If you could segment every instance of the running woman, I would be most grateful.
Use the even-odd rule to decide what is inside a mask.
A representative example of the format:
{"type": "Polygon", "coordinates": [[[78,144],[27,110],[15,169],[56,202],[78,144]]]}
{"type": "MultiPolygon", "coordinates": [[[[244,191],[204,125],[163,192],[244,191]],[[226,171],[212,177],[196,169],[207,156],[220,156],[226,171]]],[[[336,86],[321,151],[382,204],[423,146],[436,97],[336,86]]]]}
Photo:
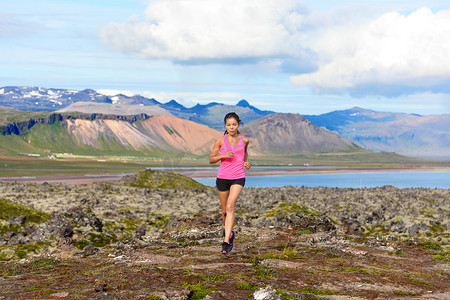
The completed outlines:
{"type": "Polygon", "coordinates": [[[225,131],[224,136],[217,139],[211,152],[209,160],[210,164],[221,162],[218,172],[216,182],[222,210],[222,217],[225,229],[224,239],[222,245],[222,254],[229,254],[233,248],[234,244],[234,240],[236,233],[232,230],[235,222],[235,204],[245,184],[245,176],[244,167],[249,170],[251,166],[248,160],[248,150],[249,139],[241,135],[238,130],[241,124],[241,121],[236,113],[230,112],[224,118],[225,131]]]}

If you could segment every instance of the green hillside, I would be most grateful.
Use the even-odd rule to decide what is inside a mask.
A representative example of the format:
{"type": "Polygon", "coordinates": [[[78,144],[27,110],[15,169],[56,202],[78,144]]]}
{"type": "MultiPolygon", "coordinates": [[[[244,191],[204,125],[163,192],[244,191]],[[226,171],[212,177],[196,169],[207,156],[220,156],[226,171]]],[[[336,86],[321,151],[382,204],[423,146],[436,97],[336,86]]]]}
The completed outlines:
{"type": "Polygon", "coordinates": [[[75,155],[98,156],[137,156],[139,157],[151,155],[161,156],[160,155],[167,152],[155,147],[152,148],[148,147],[137,150],[123,145],[113,136],[108,136],[100,135],[98,140],[95,142],[96,148],[85,144],[82,144],[59,122],[51,124],[37,124],[22,134],[20,135],[0,135],[1,152],[5,155],[19,155],[38,154],[45,156],[51,153],[71,153],[75,155]]]}
{"type": "MultiPolygon", "coordinates": [[[[153,137],[148,129],[144,129],[140,120],[135,120],[135,116],[127,117],[130,119],[122,120],[123,116],[105,115],[94,115],[74,113],[68,114],[58,114],[47,112],[2,111],[0,123],[0,177],[5,176],[72,175],[79,174],[129,173],[155,166],[172,168],[192,166],[208,166],[208,153],[201,156],[185,152],[176,151],[160,136],[153,137]],[[112,133],[103,132],[96,138],[90,137],[89,145],[78,140],[62,120],[68,116],[72,119],[76,117],[91,121],[99,119],[116,120],[133,123],[135,128],[155,143],[147,143],[137,149],[125,143],[112,133]]],[[[325,138],[329,150],[325,152],[317,151],[300,151],[299,145],[293,144],[282,152],[272,148],[264,152],[258,150],[256,143],[250,145],[250,160],[253,165],[307,165],[340,166],[399,167],[424,165],[431,166],[440,166],[449,164],[429,160],[412,158],[386,152],[376,153],[358,148],[349,142],[343,143],[339,150],[333,151],[333,147],[342,140],[339,136],[325,138]]],[[[287,145],[292,141],[303,141],[298,135],[294,137],[292,132],[302,132],[294,126],[297,122],[287,122],[285,126],[269,130],[265,136],[271,137],[272,144],[287,145]],[[284,139],[277,143],[280,138],[284,139]]],[[[256,134],[265,129],[260,126],[254,126],[256,134]]],[[[144,136],[137,135],[129,138],[139,139],[144,136]]],[[[124,123],[113,125],[120,129],[124,123]]],[[[319,135],[315,134],[312,138],[317,139],[319,135]]],[[[309,137],[308,142],[314,142],[309,137]]]]}

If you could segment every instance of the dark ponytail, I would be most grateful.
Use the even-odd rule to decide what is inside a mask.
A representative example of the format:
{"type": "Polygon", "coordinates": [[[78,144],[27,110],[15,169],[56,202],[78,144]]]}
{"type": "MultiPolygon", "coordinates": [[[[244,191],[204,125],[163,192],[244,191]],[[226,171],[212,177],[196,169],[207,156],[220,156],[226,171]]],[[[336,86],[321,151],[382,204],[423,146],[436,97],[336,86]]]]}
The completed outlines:
{"type": "MultiPolygon", "coordinates": [[[[224,124],[226,124],[226,121],[231,118],[234,118],[238,123],[240,126],[242,123],[242,122],[239,117],[235,112],[229,112],[231,113],[227,113],[224,118],[224,124]]],[[[224,135],[228,134],[227,130],[225,130],[224,135]]],[[[239,131],[236,132],[239,134],[239,131]]]]}

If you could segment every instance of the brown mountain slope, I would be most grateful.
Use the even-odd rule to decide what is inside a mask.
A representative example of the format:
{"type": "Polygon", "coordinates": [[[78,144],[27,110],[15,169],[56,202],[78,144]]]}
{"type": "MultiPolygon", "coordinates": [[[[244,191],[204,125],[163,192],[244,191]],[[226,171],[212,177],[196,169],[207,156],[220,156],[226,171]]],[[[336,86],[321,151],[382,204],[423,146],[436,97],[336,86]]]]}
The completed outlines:
{"type": "Polygon", "coordinates": [[[299,114],[275,113],[253,121],[243,126],[242,133],[251,139],[254,148],[265,153],[300,153],[323,152],[338,152],[359,151],[364,150],[357,146],[349,140],[342,137],[335,133],[330,132],[315,125],[299,114]]]}
{"type": "Polygon", "coordinates": [[[150,116],[149,118],[135,122],[116,120],[107,120],[103,119],[89,120],[79,119],[71,120],[67,120],[67,129],[76,139],[81,145],[87,145],[97,148],[101,147],[101,142],[114,140],[125,148],[137,150],[148,148],[159,148],[163,150],[174,151],[187,152],[199,155],[208,153],[209,152],[213,142],[221,133],[204,125],[199,124],[189,121],[168,116],[150,116]]]}
{"type": "MultiPolygon", "coordinates": [[[[165,153],[180,153],[198,155],[208,155],[215,140],[223,134],[222,132],[194,122],[169,116],[154,115],[150,116],[144,114],[132,116],[124,116],[100,114],[53,114],[46,117],[30,119],[24,122],[5,124],[0,132],[0,149],[6,153],[68,153],[88,155],[152,155],[156,157],[165,153]]],[[[249,151],[251,155],[278,154],[326,153],[354,152],[363,150],[351,142],[335,133],[320,128],[298,114],[273,114],[248,123],[242,127],[242,133],[250,139],[249,151]]]]}
{"type": "Polygon", "coordinates": [[[166,116],[151,116],[150,118],[142,122],[142,129],[147,135],[152,137],[161,144],[165,144],[179,151],[188,152],[195,154],[205,154],[209,152],[214,142],[222,133],[216,130],[200,124],[182,119],[166,116]]]}

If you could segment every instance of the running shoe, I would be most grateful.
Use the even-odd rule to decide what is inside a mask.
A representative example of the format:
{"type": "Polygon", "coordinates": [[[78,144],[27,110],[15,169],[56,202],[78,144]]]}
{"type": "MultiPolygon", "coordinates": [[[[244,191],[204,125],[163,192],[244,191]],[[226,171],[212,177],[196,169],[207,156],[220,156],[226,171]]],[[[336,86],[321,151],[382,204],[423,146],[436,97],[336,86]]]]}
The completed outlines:
{"type": "Polygon", "coordinates": [[[226,242],[223,242],[222,245],[222,249],[221,253],[224,254],[229,254],[231,250],[230,248],[230,244],[226,242]]]}
{"type": "Polygon", "coordinates": [[[233,231],[232,230],[229,241],[230,247],[230,253],[233,248],[234,246],[234,240],[236,235],[237,234],[233,231]]]}

